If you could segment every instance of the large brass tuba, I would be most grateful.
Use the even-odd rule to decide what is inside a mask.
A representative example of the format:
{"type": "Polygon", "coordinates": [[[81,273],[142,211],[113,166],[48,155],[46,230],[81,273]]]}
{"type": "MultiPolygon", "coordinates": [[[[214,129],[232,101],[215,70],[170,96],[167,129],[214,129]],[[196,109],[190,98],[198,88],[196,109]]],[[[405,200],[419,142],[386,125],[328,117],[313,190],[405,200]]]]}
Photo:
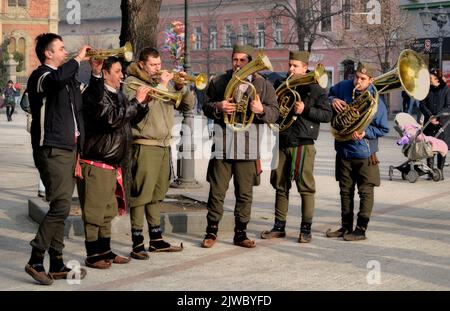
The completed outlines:
{"type": "Polygon", "coordinates": [[[321,88],[326,88],[328,84],[328,76],[323,65],[318,63],[314,71],[308,73],[302,76],[294,76],[291,74],[276,90],[279,106],[279,112],[280,116],[278,124],[270,124],[271,129],[281,132],[289,128],[294,123],[297,118],[294,112],[295,101],[301,101],[301,97],[299,93],[295,91],[295,87],[301,85],[307,85],[317,83],[321,88]]]}
{"type": "Polygon", "coordinates": [[[253,121],[254,116],[254,112],[252,112],[248,115],[248,109],[249,101],[256,98],[256,90],[252,83],[246,81],[247,77],[261,70],[273,70],[272,66],[268,57],[262,54],[258,54],[258,56],[242,68],[234,73],[225,90],[224,99],[228,99],[232,98],[232,100],[236,105],[236,110],[230,116],[226,113],[224,113],[224,122],[235,131],[239,131],[247,129],[253,121]],[[245,92],[241,92],[238,87],[243,84],[247,84],[252,90],[252,95],[248,96],[245,92]]]}
{"type": "Polygon", "coordinates": [[[378,107],[378,94],[386,93],[401,88],[406,91],[409,96],[417,100],[422,100],[427,96],[430,86],[428,69],[423,59],[414,51],[406,49],[399,56],[396,68],[374,79],[373,84],[376,88],[375,97],[370,94],[367,90],[346,107],[344,111],[335,116],[331,122],[332,133],[337,141],[343,141],[350,140],[353,132],[357,131],[360,132],[364,131],[370,123],[375,115],[378,107]]]}

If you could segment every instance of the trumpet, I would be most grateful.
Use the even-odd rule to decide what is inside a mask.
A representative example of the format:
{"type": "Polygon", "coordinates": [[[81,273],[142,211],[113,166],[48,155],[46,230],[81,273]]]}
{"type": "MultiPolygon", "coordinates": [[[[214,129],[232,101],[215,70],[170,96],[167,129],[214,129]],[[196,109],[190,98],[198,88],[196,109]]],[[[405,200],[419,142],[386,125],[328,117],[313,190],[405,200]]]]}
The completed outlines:
{"type": "MultiPolygon", "coordinates": [[[[131,62],[133,58],[133,50],[132,46],[130,42],[126,42],[124,46],[120,48],[107,50],[107,49],[90,50],[86,52],[86,56],[96,59],[106,59],[106,58],[115,56],[118,57],[123,57],[127,62],[131,62]]],[[[71,53],[72,58],[76,56],[76,54],[75,53],[71,53]]]]}
{"type": "Polygon", "coordinates": [[[168,72],[173,74],[174,76],[172,80],[176,83],[179,84],[191,82],[193,82],[197,90],[201,90],[200,91],[205,89],[208,83],[208,75],[205,73],[200,73],[199,75],[195,76],[186,75],[184,76],[182,75],[178,72],[174,70],[162,70],[158,72],[157,76],[159,76],[164,72],[168,72]],[[182,80],[184,79],[185,81],[182,80]]]}
{"type": "Polygon", "coordinates": [[[168,102],[172,101],[175,102],[175,109],[176,107],[177,109],[181,102],[183,95],[181,92],[174,92],[174,93],[158,89],[147,84],[135,81],[128,82],[122,81],[121,82],[121,83],[126,85],[131,89],[136,91],[138,87],[142,86],[146,87],[150,89],[149,93],[148,93],[150,97],[161,100],[164,102],[168,102]]]}

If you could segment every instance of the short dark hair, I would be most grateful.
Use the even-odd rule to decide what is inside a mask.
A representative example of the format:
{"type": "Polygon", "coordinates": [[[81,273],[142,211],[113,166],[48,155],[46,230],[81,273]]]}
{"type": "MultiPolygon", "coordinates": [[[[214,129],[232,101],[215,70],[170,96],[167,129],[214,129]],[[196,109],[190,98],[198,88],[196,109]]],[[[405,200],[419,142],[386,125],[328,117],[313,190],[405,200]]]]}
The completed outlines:
{"type": "Polygon", "coordinates": [[[61,36],[57,34],[53,33],[43,33],[36,37],[35,41],[36,43],[35,51],[37,56],[41,63],[44,63],[46,58],[45,55],[45,51],[48,50],[53,41],[58,40],[63,41],[61,36]]]}
{"type": "Polygon", "coordinates": [[[438,79],[439,83],[445,83],[445,81],[443,79],[442,71],[439,69],[433,68],[430,70],[430,74],[435,76],[438,79]]]}
{"type": "Polygon", "coordinates": [[[11,80],[10,80],[6,83],[8,84],[12,84],[15,83],[11,80]]]}
{"type": "Polygon", "coordinates": [[[146,62],[149,56],[150,57],[155,58],[160,57],[160,54],[157,49],[151,47],[147,47],[143,49],[142,49],[139,55],[139,61],[146,62]]]}
{"type": "Polygon", "coordinates": [[[102,70],[107,70],[105,71],[110,72],[112,65],[118,62],[120,62],[119,58],[114,56],[111,56],[104,60],[102,67],[102,70]]]}

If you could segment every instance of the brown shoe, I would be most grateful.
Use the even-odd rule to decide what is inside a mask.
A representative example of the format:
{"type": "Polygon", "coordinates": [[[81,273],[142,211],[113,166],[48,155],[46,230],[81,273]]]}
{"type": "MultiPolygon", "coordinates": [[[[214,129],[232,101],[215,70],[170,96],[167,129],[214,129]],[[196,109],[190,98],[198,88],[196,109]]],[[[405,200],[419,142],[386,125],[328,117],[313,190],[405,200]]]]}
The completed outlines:
{"type": "Polygon", "coordinates": [[[254,240],[246,239],[242,241],[234,241],[234,244],[238,246],[240,246],[246,248],[252,248],[256,247],[256,242],[254,240]]]}
{"type": "MultiPolygon", "coordinates": [[[[55,280],[62,279],[67,279],[68,275],[72,272],[72,270],[66,267],[64,267],[64,270],[59,272],[51,272],[47,273],[55,280]]],[[[84,279],[87,273],[86,269],[80,267],[79,274],[79,279],[84,279]]],[[[75,271],[72,275],[72,279],[78,278],[77,277],[77,273],[79,273],[75,271]]]]}
{"type": "Polygon", "coordinates": [[[331,238],[338,237],[343,237],[345,233],[347,233],[349,232],[346,228],[342,227],[335,231],[331,231],[331,229],[328,229],[326,233],[326,236],[331,238]]]}
{"type": "Polygon", "coordinates": [[[300,233],[298,241],[300,243],[310,243],[312,239],[312,235],[310,232],[309,234],[305,233],[300,233]]]}
{"type": "Polygon", "coordinates": [[[152,252],[178,252],[183,250],[183,243],[180,243],[180,246],[175,246],[168,244],[170,243],[164,242],[168,245],[164,247],[162,247],[151,245],[149,247],[149,251],[152,252]]]}
{"type": "Polygon", "coordinates": [[[148,253],[144,250],[145,251],[136,252],[134,251],[130,252],[130,256],[134,259],[141,260],[149,260],[149,257],[148,253]]]}
{"type": "Polygon", "coordinates": [[[97,261],[92,263],[88,261],[87,262],[87,258],[85,261],[85,265],[88,267],[98,269],[109,269],[111,266],[111,262],[103,259],[97,261]]]}
{"type": "Polygon", "coordinates": [[[118,255],[116,255],[113,259],[109,259],[109,260],[111,263],[120,264],[126,264],[130,262],[131,258],[118,255]]]}
{"type": "Polygon", "coordinates": [[[49,275],[44,271],[39,272],[35,270],[35,268],[31,265],[27,264],[25,267],[25,271],[35,280],[39,283],[43,285],[51,285],[53,282],[53,280],[51,276],[49,275]]]}
{"type": "Polygon", "coordinates": [[[211,233],[207,233],[201,244],[202,247],[205,248],[210,248],[215,244],[217,237],[215,234],[211,233]]]}
{"type": "Polygon", "coordinates": [[[284,237],[286,236],[286,232],[284,231],[272,231],[274,230],[266,231],[268,230],[261,232],[261,238],[264,239],[285,238],[284,237]]]}

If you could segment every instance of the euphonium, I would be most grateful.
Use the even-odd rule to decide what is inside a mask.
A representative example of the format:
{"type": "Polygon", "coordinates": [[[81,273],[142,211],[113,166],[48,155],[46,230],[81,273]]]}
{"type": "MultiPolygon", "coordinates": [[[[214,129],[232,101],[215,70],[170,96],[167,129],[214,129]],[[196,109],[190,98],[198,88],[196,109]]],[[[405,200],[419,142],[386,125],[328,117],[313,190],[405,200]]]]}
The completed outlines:
{"type": "Polygon", "coordinates": [[[247,129],[253,121],[254,116],[254,112],[251,112],[248,116],[248,109],[249,101],[256,98],[257,93],[255,88],[252,83],[245,81],[247,77],[261,70],[273,70],[272,66],[268,57],[262,54],[258,54],[256,58],[239,70],[234,73],[231,79],[228,83],[224,93],[224,99],[228,99],[232,98],[232,100],[236,105],[236,109],[230,116],[226,113],[224,113],[224,122],[235,131],[239,131],[247,129]],[[239,85],[246,84],[252,91],[252,96],[247,96],[246,92],[242,93],[239,89],[239,85]]]}
{"type": "Polygon", "coordinates": [[[136,91],[139,86],[144,86],[150,89],[149,96],[156,99],[159,99],[165,102],[169,102],[171,101],[175,102],[175,109],[176,107],[177,109],[181,102],[183,95],[181,92],[174,92],[174,93],[162,90],[151,86],[147,84],[135,81],[132,81],[128,82],[121,82],[121,83],[128,85],[129,88],[136,91]]]}
{"type": "Polygon", "coordinates": [[[302,76],[294,76],[292,73],[276,90],[276,94],[278,99],[280,116],[278,124],[270,124],[270,127],[274,130],[283,131],[289,128],[294,123],[297,118],[294,111],[295,102],[300,102],[301,98],[300,94],[295,89],[296,86],[317,83],[321,88],[326,88],[328,84],[328,76],[323,65],[318,63],[314,71],[308,73],[302,76]]]}
{"type": "Polygon", "coordinates": [[[414,51],[407,49],[400,54],[397,62],[398,66],[392,70],[375,78],[373,84],[376,90],[374,98],[367,90],[346,107],[344,111],[335,116],[331,122],[332,133],[337,141],[345,141],[351,139],[352,133],[355,131],[361,132],[365,130],[372,120],[376,113],[378,106],[378,94],[386,93],[400,88],[404,89],[409,96],[417,100],[423,100],[428,94],[430,86],[428,69],[423,59],[414,51]]]}
{"type": "Polygon", "coordinates": [[[122,47],[117,49],[105,50],[101,49],[97,50],[90,50],[86,52],[86,56],[96,59],[106,59],[106,58],[114,56],[119,57],[123,57],[127,62],[131,62],[133,58],[133,50],[132,46],[130,42],[126,42],[126,44],[122,47]]]}

